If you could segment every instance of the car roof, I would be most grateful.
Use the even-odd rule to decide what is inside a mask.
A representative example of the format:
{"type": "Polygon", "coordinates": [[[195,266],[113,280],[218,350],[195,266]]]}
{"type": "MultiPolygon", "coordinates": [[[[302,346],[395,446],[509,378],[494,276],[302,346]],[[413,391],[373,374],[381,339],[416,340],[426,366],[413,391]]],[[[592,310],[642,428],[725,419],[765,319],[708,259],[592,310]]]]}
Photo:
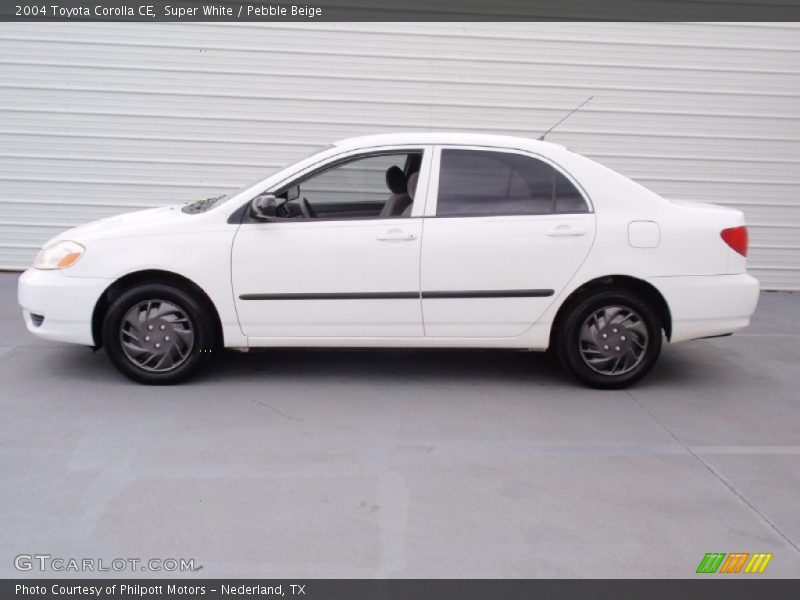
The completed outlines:
{"type": "Polygon", "coordinates": [[[344,139],[336,141],[333,145],[342,149],[354,149],[377,146],[408,145],[423,144],[427,145],[438,144],[446,145],[450,144],[512,148],[539,149],[543,150],[548,149],[563,148],[563,146],[549,142],[524,137],[497,135],[478,133],[448,132],[404,132],[363,136],[344,139]]]}

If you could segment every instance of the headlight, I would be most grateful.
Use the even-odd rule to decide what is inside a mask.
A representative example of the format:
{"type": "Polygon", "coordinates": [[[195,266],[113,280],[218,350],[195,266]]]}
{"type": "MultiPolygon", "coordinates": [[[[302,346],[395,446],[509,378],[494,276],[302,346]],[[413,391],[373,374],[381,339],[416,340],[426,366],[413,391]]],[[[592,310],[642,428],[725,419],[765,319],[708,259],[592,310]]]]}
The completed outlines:
{"type": "Polygon", "coordinates": [[[34,262],[33,267],[37,269],[50,270],[66,268],[76,263],[85,252],[85,248],[79,243],[72,241],[60,241],[42,249],[38,254],[34,262]]]}

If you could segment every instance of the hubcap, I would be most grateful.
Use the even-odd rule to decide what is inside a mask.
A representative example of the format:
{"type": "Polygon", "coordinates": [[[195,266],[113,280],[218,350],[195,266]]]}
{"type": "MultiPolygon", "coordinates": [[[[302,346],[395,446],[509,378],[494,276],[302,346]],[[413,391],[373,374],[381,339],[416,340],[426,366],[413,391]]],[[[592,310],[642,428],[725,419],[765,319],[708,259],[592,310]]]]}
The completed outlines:
{"type": "Polygon", "coordinates": [[[170,302],[159,300],[147,300],[134,305],[125,315],[120,326],[120,340],[123,352],[130,361],[141,369],[153,372],[161,372],[173,370],[185,362],[190,355],[194,344],[194,331],[191,321],[183,310],[170,302]]]}
{"type": "Polygon", "coordinates": [[[641,316],[634,310],[621,306],[608,306],[593,312],[584,322],[580,330],[579,343],[580,354],[584,361],[592,370],[605,375],[621,375],[630,371],[640,364],[645,354],[649,339],[647,328],[641,316]]]}

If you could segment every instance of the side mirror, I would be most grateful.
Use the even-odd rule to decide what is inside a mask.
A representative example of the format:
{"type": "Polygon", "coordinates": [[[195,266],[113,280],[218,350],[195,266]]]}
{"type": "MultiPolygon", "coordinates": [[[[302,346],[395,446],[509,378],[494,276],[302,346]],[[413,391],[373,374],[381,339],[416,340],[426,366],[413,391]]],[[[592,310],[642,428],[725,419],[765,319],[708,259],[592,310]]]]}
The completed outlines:
{"type": "Polygon", "coordinates": [[[272,194],[264,194],[254,198],[251,202],[250,207],[251,215],[255,218],[261,220],[267,220],[277,216],[277,208],[286,201],[284,198],[278,198],[272,194]]]}

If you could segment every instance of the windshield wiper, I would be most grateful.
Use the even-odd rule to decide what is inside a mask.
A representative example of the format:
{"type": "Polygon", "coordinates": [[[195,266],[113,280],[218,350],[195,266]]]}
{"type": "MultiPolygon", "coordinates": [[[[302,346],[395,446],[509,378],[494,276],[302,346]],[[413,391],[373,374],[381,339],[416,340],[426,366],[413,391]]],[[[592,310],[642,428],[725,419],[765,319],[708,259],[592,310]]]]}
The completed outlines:
{"type": "Polygon", "coordinates": [[[182,212],[189,214],[196,214],[205,212],[215,205],[220,200],[227,196],[224,194],[219,196],[206,198],[204,199],[189,203],[182,207],[182,212]]]}

